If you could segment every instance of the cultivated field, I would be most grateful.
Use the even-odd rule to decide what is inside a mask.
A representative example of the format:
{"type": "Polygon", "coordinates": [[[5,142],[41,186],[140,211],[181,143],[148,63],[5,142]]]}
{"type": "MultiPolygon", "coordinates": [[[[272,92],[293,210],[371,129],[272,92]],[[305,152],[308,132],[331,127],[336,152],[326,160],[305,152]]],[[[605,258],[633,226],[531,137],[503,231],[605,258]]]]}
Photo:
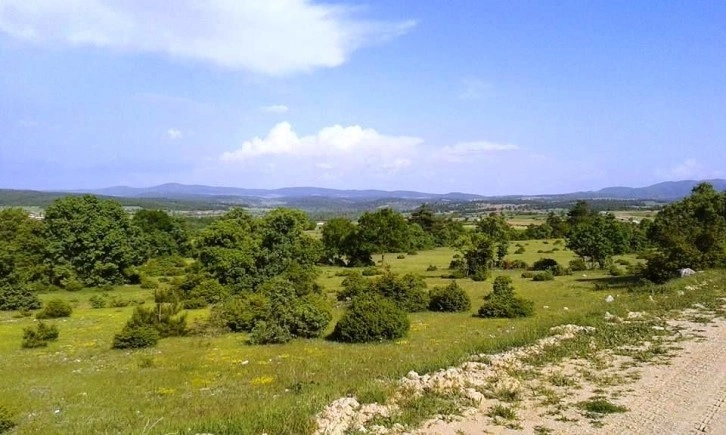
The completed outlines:
{"type": "MultiPolygon", "coordinates": [[[[411,370],[423,373],[459,363],[473,353],[489,353],[531,342],[547,334],[549,327],[565,323],[592,324],[601,321],[604,311],[635,310],[649,302],[647,294],[629,293],[625,289],[593,290],[595,281],[608,282],[614,280],[599,272],[557,277],[554,281],[537,282],[519,277],[522,271],[494,271],[493,276],[504,274],[512,276],[517,294],[535,301],[536,316],[515,320],[491,320],[472,317],[493,282],[458,281],[472,297],[472,312],[456,314],[426,312],[410,314],[412,328],[407,338],[391,343],[349,345],[319,339],[297,340],[285,345],[252,346],[245,344],[244,333],[163,339],[156,348],[136,351],[111,350],[111,340],[131,315],[132,307],[92,309],[88,300],[102,290],[90,289],[41,295],[44,300],[61,297],[71,302],[75,310],[70,318],[55,321],[60,330],[60,339],[43,349],[20,349],[22,330],[35,321],[32,317],[20,318],[10,313],[0,313],[0,387],[5,405],[19,416],[17,433],[241,433],[298,434],[315,430],[314,416],[332,400],[352,394],[362,402],[384,402],[397,380],[411,370]],[[607,304],[604,300],[609,293],[616,296],[615,304],[607,304]]],[[[394,253],[385,257],[394,272],[413,272],[425,275],[429,288],[450,282],[442,277],[455,251],[440,248],[399,259],[394,253]],[[431,264],[439,270],[426,272],[431,264]]],[[[575,256],[554,241],[525,241],[525,254],[509,256],[530,262],[548,256],[564,264],[575,256]]],[[[341,268],[323,268],[319,282],[333,298],[343,278],[335,275],[341,268]]],[[[152,290],[143,290],[136,286],[122,286],[109,291],[114,295],[153,302],[152,290]]],[[[207,316],[208,310],[189,311],[190,324],[207,316]]]]}

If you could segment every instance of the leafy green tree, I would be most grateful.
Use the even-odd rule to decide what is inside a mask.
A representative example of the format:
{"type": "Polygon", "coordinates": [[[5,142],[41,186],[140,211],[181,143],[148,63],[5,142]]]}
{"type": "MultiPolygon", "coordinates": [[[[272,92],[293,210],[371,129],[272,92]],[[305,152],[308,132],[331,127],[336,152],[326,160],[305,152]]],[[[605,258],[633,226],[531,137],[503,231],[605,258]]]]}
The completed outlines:
{"type": "Polygon", "coordinates": [[[45,271],[43,266],[44,242],[42,231],[42,222],[32,219],[23,209],[0,209],[0,284],[14,285],[44,279],[45,271]]]}
{"type": "Polygon", "coordinates": [[[158,257],[176,255],[176,254],[185,255],[189,252],[189,235],[186,226],[186,222],[180,219],[173,218],[167,213],[161,210],[150,210],[142,209],[135,213],[132,220],[133,224],[140,228],[149,248],[149,253],[151,257],[158,257]]]}
{"type": "Polygon", "coordinates": [[[56,200],[46,211],[44,223],[46,246],[46,263],[50,268],[51,279],[54,284],[64,286],[76,275],[85,285],[94,286],[127,282],[126,270],[143,262],[147,251],[145,244],[138,228],[132,225],[127,214],[118,202],[110,200],[103,200],[91,195],[71,196],[56,200]]]}
{"type": "Polygon", "coordinates": [[[331,264],[341,265],[345,265],[347,258],[350,254],[355,243],[356,233],[356,227],[351,220],[344,218],[333,218],[325,223],[322,229],[322,240],[325,260],[331,264]]]}
{"type": "Polygon", "coordinates": [[[630,243],[629,236],[623,224],[619,223],[612,214],[604,216],[600,215],[590,218],[586,221],[581,221],[579,225],[574,226],[567,240],[567,247],[572,250],[584,260],[604,268],[613,255],[623,254],[628,251],[630,243]]]}
{"type": "Polygon", "coordinates": [[[459,263],[463,268],[462,272],[464,276],[469,276],[476,280],[485,280],[490,270],[495,264],[496,260],[495,252],[496,244],[489,236],[478,232],[474,232],[468,237],[461,240],[458,247],[462,254],[463,261],[459,263]]]}
{"type": "Polygon", "coordinates": [[[571,209],[567,212],[567,223],[571,230],[580,224],[587,223],[597,215],[597,212],[593,210],[588,202],[583,200],[578,200],[571,209]]]}
{"type": "Polygon", "coordinates": [[[409,232],[408,224],[405,218],[399,213],[389,208],[384,208],[374,212],[367,212],[362,215],[358,221],[358,227],[359,241],[362,245],[364,250],[381,254],[383,260],[385,257],[385,253],[394,252],[405,252],[409,250],[409,242],[408,238],[409,232]]]}
{"type": "Polygon", "coordinates": [[[484,297],[484,302],[478,312],[478,316],[486,318],[508,318],[527,317],[532,315],[534,311],[534,302],[520,298],[515,296],[511,278],[507,276],[497,276],[493,284],[493,291],[484,297]]]}
{"type": "Polygon", "coordinates": [[[654,281],[661,282],[676,275],[678,269],[686,267],[696,269],[726,266],[726,192],[718,192],[709,183],[702,183],[695,187],[690,196],[682,200],[668,205],[659,212],[649,229],[648,236],[658,251],[648,262],[645,276],[654,281]]]}

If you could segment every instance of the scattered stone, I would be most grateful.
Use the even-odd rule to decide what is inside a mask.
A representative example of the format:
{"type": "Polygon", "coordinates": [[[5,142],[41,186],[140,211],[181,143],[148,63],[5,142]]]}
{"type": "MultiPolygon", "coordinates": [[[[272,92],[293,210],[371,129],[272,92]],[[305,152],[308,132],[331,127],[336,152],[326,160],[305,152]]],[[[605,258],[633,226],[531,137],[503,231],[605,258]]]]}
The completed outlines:
{"type": "Polygon", "coordinates": [[[607,303],[611,303],[614,302],[615,299],[614,298],[612,295],[608,295],[605,299],[606,304],[607,303]]]}
{"type": "Polygon", "coordinates": [[[689,268],[684,268],[679,270],[679,273],[681,277],[685,277],[694,275],[696,273],[693,269],[689,268]]]}

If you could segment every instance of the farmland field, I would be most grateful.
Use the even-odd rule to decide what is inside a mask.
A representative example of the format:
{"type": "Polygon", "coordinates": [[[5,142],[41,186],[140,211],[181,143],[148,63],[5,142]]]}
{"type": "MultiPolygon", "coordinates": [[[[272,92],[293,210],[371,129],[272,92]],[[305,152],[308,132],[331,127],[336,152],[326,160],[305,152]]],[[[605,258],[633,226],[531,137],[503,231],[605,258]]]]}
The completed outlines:
{"type": "MultiPolygon", "coordinates": [[[[548,328],[560,323],[585,322],[604,311],[603,293],[592,291],[592,276],[564,276],[548,282],[535,282],[520,277],[521,271],[493,272],[510,275],[519,294],[536,302],[536,316],[519,320],[488,320],[472,317],[484,294],[491,290],[491,282],[458,281],[473,299],[472,312],[459,314],[411,313],[412,330],[405,339],[390,343],[355,345],[336,343],[322,339],[296,340],[286,345],[252,346],[245,344],[245,334],[166,338],[154,349],[135,351],[111,350],[111,339],[130,316],[132,307],[92,309],[88,299],[102,291],[95,289],[41,295],[43,299],[64,298],[75,307],[71,318],[55,321],[61,331],[59,340],[40,350],[20,349],[22,330],[35,321],[31,317],[22,318],[6,312],[0,316],[0,381],[4,402],[21,415],[17,433],[161,432],[267,433],[304,433],[313,430],[313,415],[332,399],[350,394],[369,401],[384,400],[389,384],[412,369],[423,372],[450,365],[475,352],[491,352],[530,341],[545,334],[548,328]]],[[[442,277],[454,252],[446,247],[399,258],[394,253],[385,256],[393,271],[424,274],[429,288],[450,282],[442,277]],[[426,272],[431,264],[439,270],[426,272]]],[[[566,263],[574,254],[563,249],[546,255],[536,253],[553,249],[555,241],[525,241],[526,253],[509,256],[531,262],[545,255],[566,263]]],[[[333,298],[343,278],[335,275],[341,268],[324,267],[319,281],[333,298]]],[[[110,294],[153,302],[152,291],[133,286],[113,288],[110,294]]],[[[207,310],[189,311],[190,324],[207,317],[207,310]]]]}

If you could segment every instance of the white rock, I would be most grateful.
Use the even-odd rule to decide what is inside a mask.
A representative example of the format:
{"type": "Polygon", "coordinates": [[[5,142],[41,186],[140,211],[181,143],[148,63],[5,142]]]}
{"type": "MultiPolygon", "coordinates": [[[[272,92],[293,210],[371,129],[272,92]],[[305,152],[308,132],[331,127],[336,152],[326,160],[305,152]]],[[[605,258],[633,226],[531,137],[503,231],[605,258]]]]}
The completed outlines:
{"type": "Polygon", "coordinates": [[[605,300],[606,303],[610,303],[614,302],[615,299],[614,298],[612,295],[608,295],[605,300]]]}

